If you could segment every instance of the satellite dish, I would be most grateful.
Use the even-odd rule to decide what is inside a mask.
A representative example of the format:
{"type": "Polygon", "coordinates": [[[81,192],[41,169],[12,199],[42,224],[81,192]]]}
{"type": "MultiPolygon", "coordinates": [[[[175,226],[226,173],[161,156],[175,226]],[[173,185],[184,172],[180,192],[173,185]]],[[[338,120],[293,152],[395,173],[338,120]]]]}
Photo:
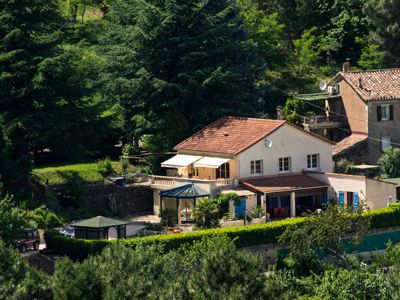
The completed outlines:
{"type": "Polygon", "coordinates": [[[326,90],[327,86],[327,82],[323,80],[323,81],[320,82],[319,87],[321,91],[322,91],[326,90]]]}
{"type": "Polygon", "coordinates": [[[267,148],[271,148],[272,146],[272,141],[267,139],[265,140],[264,141],[265,147],[267,148]]]}

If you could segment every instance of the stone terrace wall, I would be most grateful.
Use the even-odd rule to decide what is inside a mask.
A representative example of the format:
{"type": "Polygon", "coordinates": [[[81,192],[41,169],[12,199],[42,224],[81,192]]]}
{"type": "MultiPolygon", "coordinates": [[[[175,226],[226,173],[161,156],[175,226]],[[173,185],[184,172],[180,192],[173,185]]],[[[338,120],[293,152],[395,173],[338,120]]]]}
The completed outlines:
{"type": "MultiPolygon", "coordinates": [[[[82,194],[81,198],[84,208],[89,211],[96,212],[103,209],[110,210],[114,212],[123,214],[124,215],[143,212],[153,212],[153,193],[150,188],[143,186],[127,186],[123,188],[112,185],[97,184],[93,185],[82,185],[82,194]]],[[[56,194],[63,189],[61,185],[60,185],[51,187],[56,194]]]]}

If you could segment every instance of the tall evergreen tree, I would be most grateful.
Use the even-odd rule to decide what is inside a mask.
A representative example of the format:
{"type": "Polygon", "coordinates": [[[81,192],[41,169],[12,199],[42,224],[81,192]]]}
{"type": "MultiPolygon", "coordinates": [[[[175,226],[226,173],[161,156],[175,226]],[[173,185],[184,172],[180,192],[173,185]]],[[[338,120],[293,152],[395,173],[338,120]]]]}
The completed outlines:
{"type": "Polygon", "coordinates": [[[0,0],[0,101],[2,121],[4,125],[4,134],[11,142],[10,157],[14,162],[19,174],[13,184],[23,191],[28,185],[28,174],[31,166],[31,150],[29,146],[36,136],[44,133],[36,121],[35,112],[42,109],[52,100],[48,94],[48,83],[40,70],[46,67],[49,63],[48,58],[54,56],[55,40],[59,19],[56,0],[24,0],[18,1],[0,0]]]}
{"type": "Polygon", "coordinates": [[[72,46],[63,43],[64,31],[68,23],[59,15],[58,0],[0,0],[0,126],[3,132],[8,158],[12,160],[13,172],[7,172],[8,179],[4,181],[13,192],[28,195],[29,179],[33,155],[49,148],[60,159],[74,158],[96,148],[99,140],[104,135],[107,118],[102,114],[106,108],[102,107],[99,97],[94,94],[95,90],[87,83],[97,75],[96,64],[97,58],[80,45],[72,46]]]}
{"type": "Polygon", "coordinates": [[[134,132],[162,134],[163,145],[171,146],[192,130],[198,129],[221,115],[252,115],[256,112],[258,99],[255,90],[256,44],[246,36],[239,10],[234,0],[212,0],[208,1],[194,0],[159,1],[153,0],[118,0],[113,3],[109,12],[110,28],[105,38],[104,44],[112,44],[106,54],[111,62],[105,79],[107,94],[119,102],[123,110],[127,134],[134,139],[139,137],[134,132]]]}
{"type": "Polygon", "coordinates": [[[386,64],[390,67],[400,67],[400,46],[399,48],[400,40],[400,2],[396,0],[370,0],[366,6],[366,11],[370,23],[376,28],[371,34],[374,39],[386,53],[386,64]]]}

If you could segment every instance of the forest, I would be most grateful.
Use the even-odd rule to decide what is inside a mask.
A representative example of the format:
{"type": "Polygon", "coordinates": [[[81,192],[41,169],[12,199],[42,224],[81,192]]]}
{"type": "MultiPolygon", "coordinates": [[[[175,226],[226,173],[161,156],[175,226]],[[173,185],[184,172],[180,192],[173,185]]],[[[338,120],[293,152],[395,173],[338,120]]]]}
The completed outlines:
{"type": "Polygon", "coordinates": [[[223,0],[219,1],[191,0],[162,1],[158,0],[22,0],[18,1],[0,0],[0,170],[1,180],[6,190],[22,198],[30,195],[30,174],[33,167],[45,163],[80,161],[118,155],[114,146],[119,140],[132,146],[130,151],[136,152],[140,141],[144,150],[161,153],[170,150],[177,142],[222,115],[274,117],[276,105],[284,105],[291,94],[317,92],[319,80],[329,78],[339,71],[344,60],[350,58],[354,69],[365,69],[394,67],[399,65],[400,17],[400,2],[392,0],[299,0],[291,1],[223,0]]]}

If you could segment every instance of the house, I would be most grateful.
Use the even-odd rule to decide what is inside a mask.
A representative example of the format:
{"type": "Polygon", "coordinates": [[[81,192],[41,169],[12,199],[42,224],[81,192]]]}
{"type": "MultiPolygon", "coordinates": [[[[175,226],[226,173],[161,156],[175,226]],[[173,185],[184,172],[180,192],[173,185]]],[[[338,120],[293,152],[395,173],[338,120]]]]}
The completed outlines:
{"type": "MultiPolygon", "coordinates": [[[[229,117],[222,117],[174,147],[177,152],[175,156],[165,161],[161,164],[168,176],[157,176],[153,177],[152,187],[154,192],[154,210],[157,214],[162,208],[175,208],[179,211],[191,211],[195,205],[195,200],[208,195],[213,196],[222,191],[234,188],[236,193],[243,196],[243,204],[235,208],[237,215],[257,205],[263,205],[272,215],[284,217],[293,216],[305,210],[320,208],[323,202],[327,202],[327,192],[329,185],[311,177],[304,171],[332,172],[333,165],[332,158],[332,142],[317,135],[304,130],[283,120],[274,120],[251,118],[229,117]],[[190,184],[195,184],[195,193],[190,184]],[[188,189],[184,193],[181,189],[188,189]]],[[[190,216],[185,215],[185,219],[190,220],[190,216]]]]}
{"type": "Polygon", "coordinates": [[[304,117],[303,124],[306,129],[337,142],[333,149],[334,161],[345,158],[356,163],[364,163],[375,165],[385,149],[392,145],[400,145],[400,68],[364,71],[351,71],[349,59],[343,64],[343,70],[335,75],[327,84],[322,83],[323,94],[302,95],[298,98],[307,101],[312,105],[315,100],[325,100],[325,112],[322,116],[304,117]]]}
{"type": "Polygon", "coordinates": [[[343,206],[351,205],[356,208],[365,203],[371,210],[382,207],[396,200],[396,184],[368,178],[364,176],[357,176],[333,173],[332,147],[335,147],[334,142],[282,120],[232,117],[222,117],[191,136],[173,148],[178,153],[161,164],[168,176],[150,175],[148,183],[153,191],[154,209],[155,214],[166,208],[172,208],[178,212],[178,223],[185,221],[193,221],[193,209],[198,201],[224,193],[235,192],[240,198],[240,205],[229,204],[236,216],[248,215],[255,206],[260,206],[274,218],[294,217],[306,211],[314,211],[324,207],[328,200],[332,200],[343,206]]]}

